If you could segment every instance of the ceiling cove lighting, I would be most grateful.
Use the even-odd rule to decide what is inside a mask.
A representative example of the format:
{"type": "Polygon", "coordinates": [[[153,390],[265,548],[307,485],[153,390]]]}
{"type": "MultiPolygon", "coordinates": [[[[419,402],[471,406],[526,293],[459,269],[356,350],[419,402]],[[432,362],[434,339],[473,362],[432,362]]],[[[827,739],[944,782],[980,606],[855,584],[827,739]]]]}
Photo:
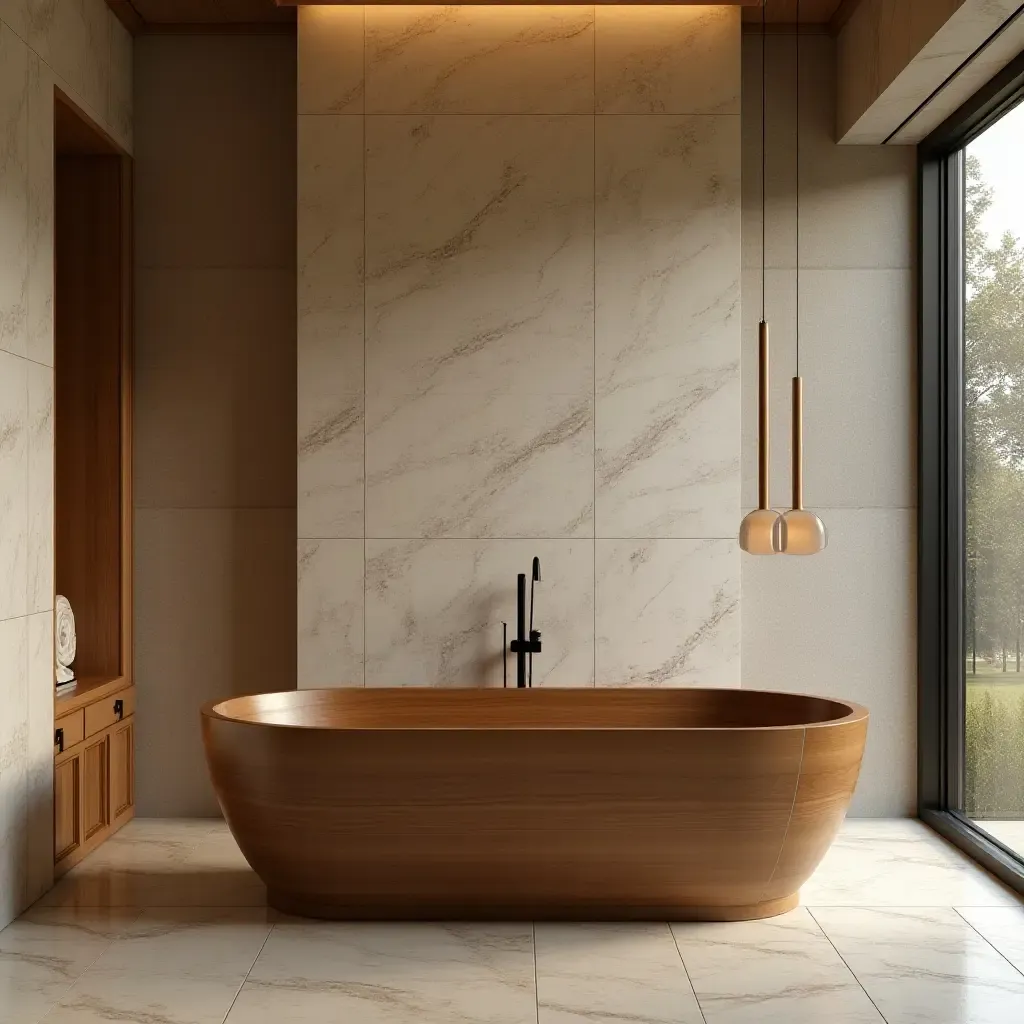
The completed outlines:
{"type": "MultiPolygon", "coordinates": [[[[436,0],[379,0],[375,3],[365,4],[350,0],[275,0],[277,6],[289,7],[308,6],[437,6],[436,0]]],[[[627,6],[709,6],[708,0],[637,0],[597,0],[600,5],[627,6]]],[[[538,4],[533,0],[476,0],[472,2],[453,6],[592,6],[583,0],[565,0],[561,2],[538,4]]],[[[762,5],[761,0],[733,0],[731,4],[723,5],[710,4],[710,6],[757,7],[762,5]]]]}

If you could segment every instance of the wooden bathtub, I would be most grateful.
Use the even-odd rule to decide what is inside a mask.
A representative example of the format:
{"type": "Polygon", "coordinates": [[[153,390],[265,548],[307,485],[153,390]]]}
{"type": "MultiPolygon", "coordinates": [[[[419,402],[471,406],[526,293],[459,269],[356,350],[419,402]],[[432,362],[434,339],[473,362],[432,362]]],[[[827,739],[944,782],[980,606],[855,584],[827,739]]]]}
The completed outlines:
{"type": "Polygon", "coordinates": [[[202,707],[203,737],[212,780],[227,822],[247,860],[267,885],[270,904],[289,913],[329,918],[740,920],[772,916],[798,905],[798,891],[832,843],[857,783],[869,713],[857,705],[814,697],[746,690],[682,689],[402,689],[297,690],[225,700],[202,707]]]}

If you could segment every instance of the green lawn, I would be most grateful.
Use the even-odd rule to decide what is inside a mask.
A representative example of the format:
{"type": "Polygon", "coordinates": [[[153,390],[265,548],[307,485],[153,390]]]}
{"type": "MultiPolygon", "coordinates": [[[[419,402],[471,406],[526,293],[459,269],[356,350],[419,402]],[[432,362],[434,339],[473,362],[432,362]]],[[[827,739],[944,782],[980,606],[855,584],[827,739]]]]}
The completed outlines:
{"type": "Polygon", "coordinates": [[[987,668],[966,678],[966,748],[965,811],[974,818],[1024,818],[1024,673],[1004,672],[987,668]]]}

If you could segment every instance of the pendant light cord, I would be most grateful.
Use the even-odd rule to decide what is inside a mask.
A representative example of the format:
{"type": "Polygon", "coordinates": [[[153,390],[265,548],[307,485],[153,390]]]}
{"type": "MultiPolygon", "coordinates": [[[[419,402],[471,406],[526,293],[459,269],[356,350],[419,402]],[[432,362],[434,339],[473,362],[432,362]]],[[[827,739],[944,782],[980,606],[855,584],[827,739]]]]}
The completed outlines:
{"type": "Polygon", "coordinates": [[[800,76],[801,40],[800,0],[796,0],[796,122],[796,136],[795,141],[796,157],[796,305],[795,357],[796,376],[800,377],[800,186],[801,182],[800,151],[800,133],[801,107],[800,76]]]}
{"type": "Polygon", "coordinates": [[[761,145],[762,149],[761,182],[762,247],[762,303],[761,318],[762,322],[766,322],[766,163],[766,124],[767,102],[766,97],[767,79],[766,56],[766,10],[767,0],[762,1],[761,34],[762,81],[761,100],[761,145]]]}

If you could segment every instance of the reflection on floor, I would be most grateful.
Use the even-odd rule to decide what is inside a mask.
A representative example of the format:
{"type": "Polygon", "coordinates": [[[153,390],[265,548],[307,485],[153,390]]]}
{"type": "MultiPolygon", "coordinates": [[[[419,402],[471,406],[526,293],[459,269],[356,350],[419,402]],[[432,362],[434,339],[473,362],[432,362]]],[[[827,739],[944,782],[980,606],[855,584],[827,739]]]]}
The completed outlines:
{"type": "Polygon", "coordinates": [[[1005,845],[1016,852],[1024,854],[1024,821],[994,821],[977,819],[976,824],[1005,845]]]}
{"type": "Polygon", "coordinates": [[[41,902],[0,934],[0,1024],[89,1024],[121,1020],[146,1024],[442,1024],[483,1021],[489,1024],[747,1024],[1013,1024],[1024,1021],[1024,910],[1015,896],[916,821],[850,821],[822,867],[804,890],[802,908],[772,921],[724,925],[346,925],[283,918],[265,909],[263,892],[222,823],[136,820],[62,881],[41,902]]]}

